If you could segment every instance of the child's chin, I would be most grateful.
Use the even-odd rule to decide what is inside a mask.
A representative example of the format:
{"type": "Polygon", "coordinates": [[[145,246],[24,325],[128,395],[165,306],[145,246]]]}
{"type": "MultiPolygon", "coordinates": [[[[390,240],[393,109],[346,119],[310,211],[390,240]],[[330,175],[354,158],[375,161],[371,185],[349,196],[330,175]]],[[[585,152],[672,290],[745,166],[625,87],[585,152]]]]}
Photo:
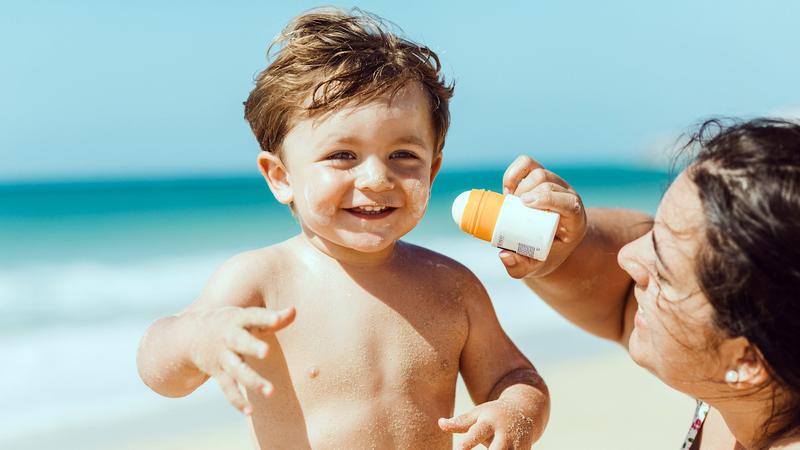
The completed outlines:
{"type": "Polygon", "coordinates": [[[349,246],[354,250],[364,253],[376,253],[384,250],[396,242],[397,241],[391,240],[384,240],[380,242],[368,243],[360,243],[349,246]]]}
{"type": "Polygon", "coordinates": [[[397,238],[385,236],[373,235],[360,235],[358,236],[352,236],[347,238],[345,242],[346,246],[354,250],[365,253],[375,253],[384,250],[396,242],[397,238]]]}

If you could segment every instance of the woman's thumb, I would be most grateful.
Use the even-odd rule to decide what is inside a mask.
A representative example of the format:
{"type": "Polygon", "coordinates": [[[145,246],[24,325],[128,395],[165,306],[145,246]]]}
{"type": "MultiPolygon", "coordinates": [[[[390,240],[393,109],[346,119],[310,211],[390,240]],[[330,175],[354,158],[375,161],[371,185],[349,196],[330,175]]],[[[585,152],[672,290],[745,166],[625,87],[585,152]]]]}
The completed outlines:
{"type": "Polygon", "coordinates": [[[519,279],[524,277],[531,273],[535,267],[535,262],[527,258],[518,255],[508,250],[500,250],[499,257],[509,275],[513,278],[519,279]]]}

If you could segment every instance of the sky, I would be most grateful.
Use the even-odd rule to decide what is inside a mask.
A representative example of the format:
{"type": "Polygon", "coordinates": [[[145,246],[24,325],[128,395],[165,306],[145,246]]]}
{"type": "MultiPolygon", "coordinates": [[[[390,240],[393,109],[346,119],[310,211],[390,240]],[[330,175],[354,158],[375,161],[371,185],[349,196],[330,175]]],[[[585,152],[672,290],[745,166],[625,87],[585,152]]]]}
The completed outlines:
{"type": "MultiPolygon", "coordinates": [[[[430,46],[441,57],[447,78],[457,83],[451,107],[452,123],[445,150],[445,168],[506,166],[517,154],[526,153],[548,165],[662,165],[675,138],[698,121],[711,116],[800,115],[800,26],[800,2],[792,0],[752,1],[535,1],[476,3],[405,0],[331,4],[344,7],[358,6],[396,23],[407,37],[430,46]]],[[[254,174],[258,147],[243,117],[242,103],[253,86],[253,76],[266,66],[265,47],[292,17],[320,3],[273,1],[4,1],[0,18],[0,182],[24,181],[254,174]]]]}

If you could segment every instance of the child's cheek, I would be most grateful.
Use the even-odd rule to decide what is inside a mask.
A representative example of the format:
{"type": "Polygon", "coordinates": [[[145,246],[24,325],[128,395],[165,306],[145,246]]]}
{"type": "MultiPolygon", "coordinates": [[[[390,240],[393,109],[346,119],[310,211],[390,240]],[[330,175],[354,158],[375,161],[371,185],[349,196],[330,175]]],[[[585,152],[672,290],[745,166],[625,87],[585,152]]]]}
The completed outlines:
{"type": "Polygon", "coordinates": [[[308,219],[320,225],[329,225],[332,221],[339,208],[339,204],[341,199],[341,189],[336,189],[342,184],[335,175],[329,174],[324,172],[311,175],[313,181],[305,185],[303,193],[303,197],[306,205],[306,211],[310,216],[308,219]]]}
{"type": "Polygon", "coordinates": [[[412,180],[408,182],[407,189],[409,200],[409,211],[412,217],[420,221],[426,211],[430,193],[430,187],[428,183],[424,183],[420,180],[412,180]]]}

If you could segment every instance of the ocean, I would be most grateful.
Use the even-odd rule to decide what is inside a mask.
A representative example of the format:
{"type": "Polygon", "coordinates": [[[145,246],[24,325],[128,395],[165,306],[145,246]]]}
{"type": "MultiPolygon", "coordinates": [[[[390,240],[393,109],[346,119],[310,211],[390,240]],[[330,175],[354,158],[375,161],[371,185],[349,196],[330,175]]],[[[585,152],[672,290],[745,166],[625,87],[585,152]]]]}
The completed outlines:
{"type": "MultiPolygon", "coordinates": [[[[286,207],[274,200],[262,179],[254,176],[0,184],[0,354],[5,368],[0,373],[0,448],[11,442],[30,442],[29,436],[102,424],[111,419],[156,413],[177,400],[160,398],[143,385],[136,372],[135,352],[142,333],[155,318],[179,311],[195,298],[212,272],[226,259],[241,251],[275,244],[297,233],[300,229],[286,207]]],[[[405,239],[438,251],[465,263],[483,281],[493,299],[500,321],[512,338],[569,326],[519,283],[507,277],[491,246],[461,232],[450,217],[450,204],[458,194],[473,187],[501,191],[502,169],[443,171],[436,181],[425,218],[405,239]]],[[[626,207],[653,213],[669,181],[666,172],[619,167],[562,167],[554,170],[577,189],[587,207],[626,207]]],[[[197,397],[220,395],[211,389],[204,389],[197,397]]]]}

